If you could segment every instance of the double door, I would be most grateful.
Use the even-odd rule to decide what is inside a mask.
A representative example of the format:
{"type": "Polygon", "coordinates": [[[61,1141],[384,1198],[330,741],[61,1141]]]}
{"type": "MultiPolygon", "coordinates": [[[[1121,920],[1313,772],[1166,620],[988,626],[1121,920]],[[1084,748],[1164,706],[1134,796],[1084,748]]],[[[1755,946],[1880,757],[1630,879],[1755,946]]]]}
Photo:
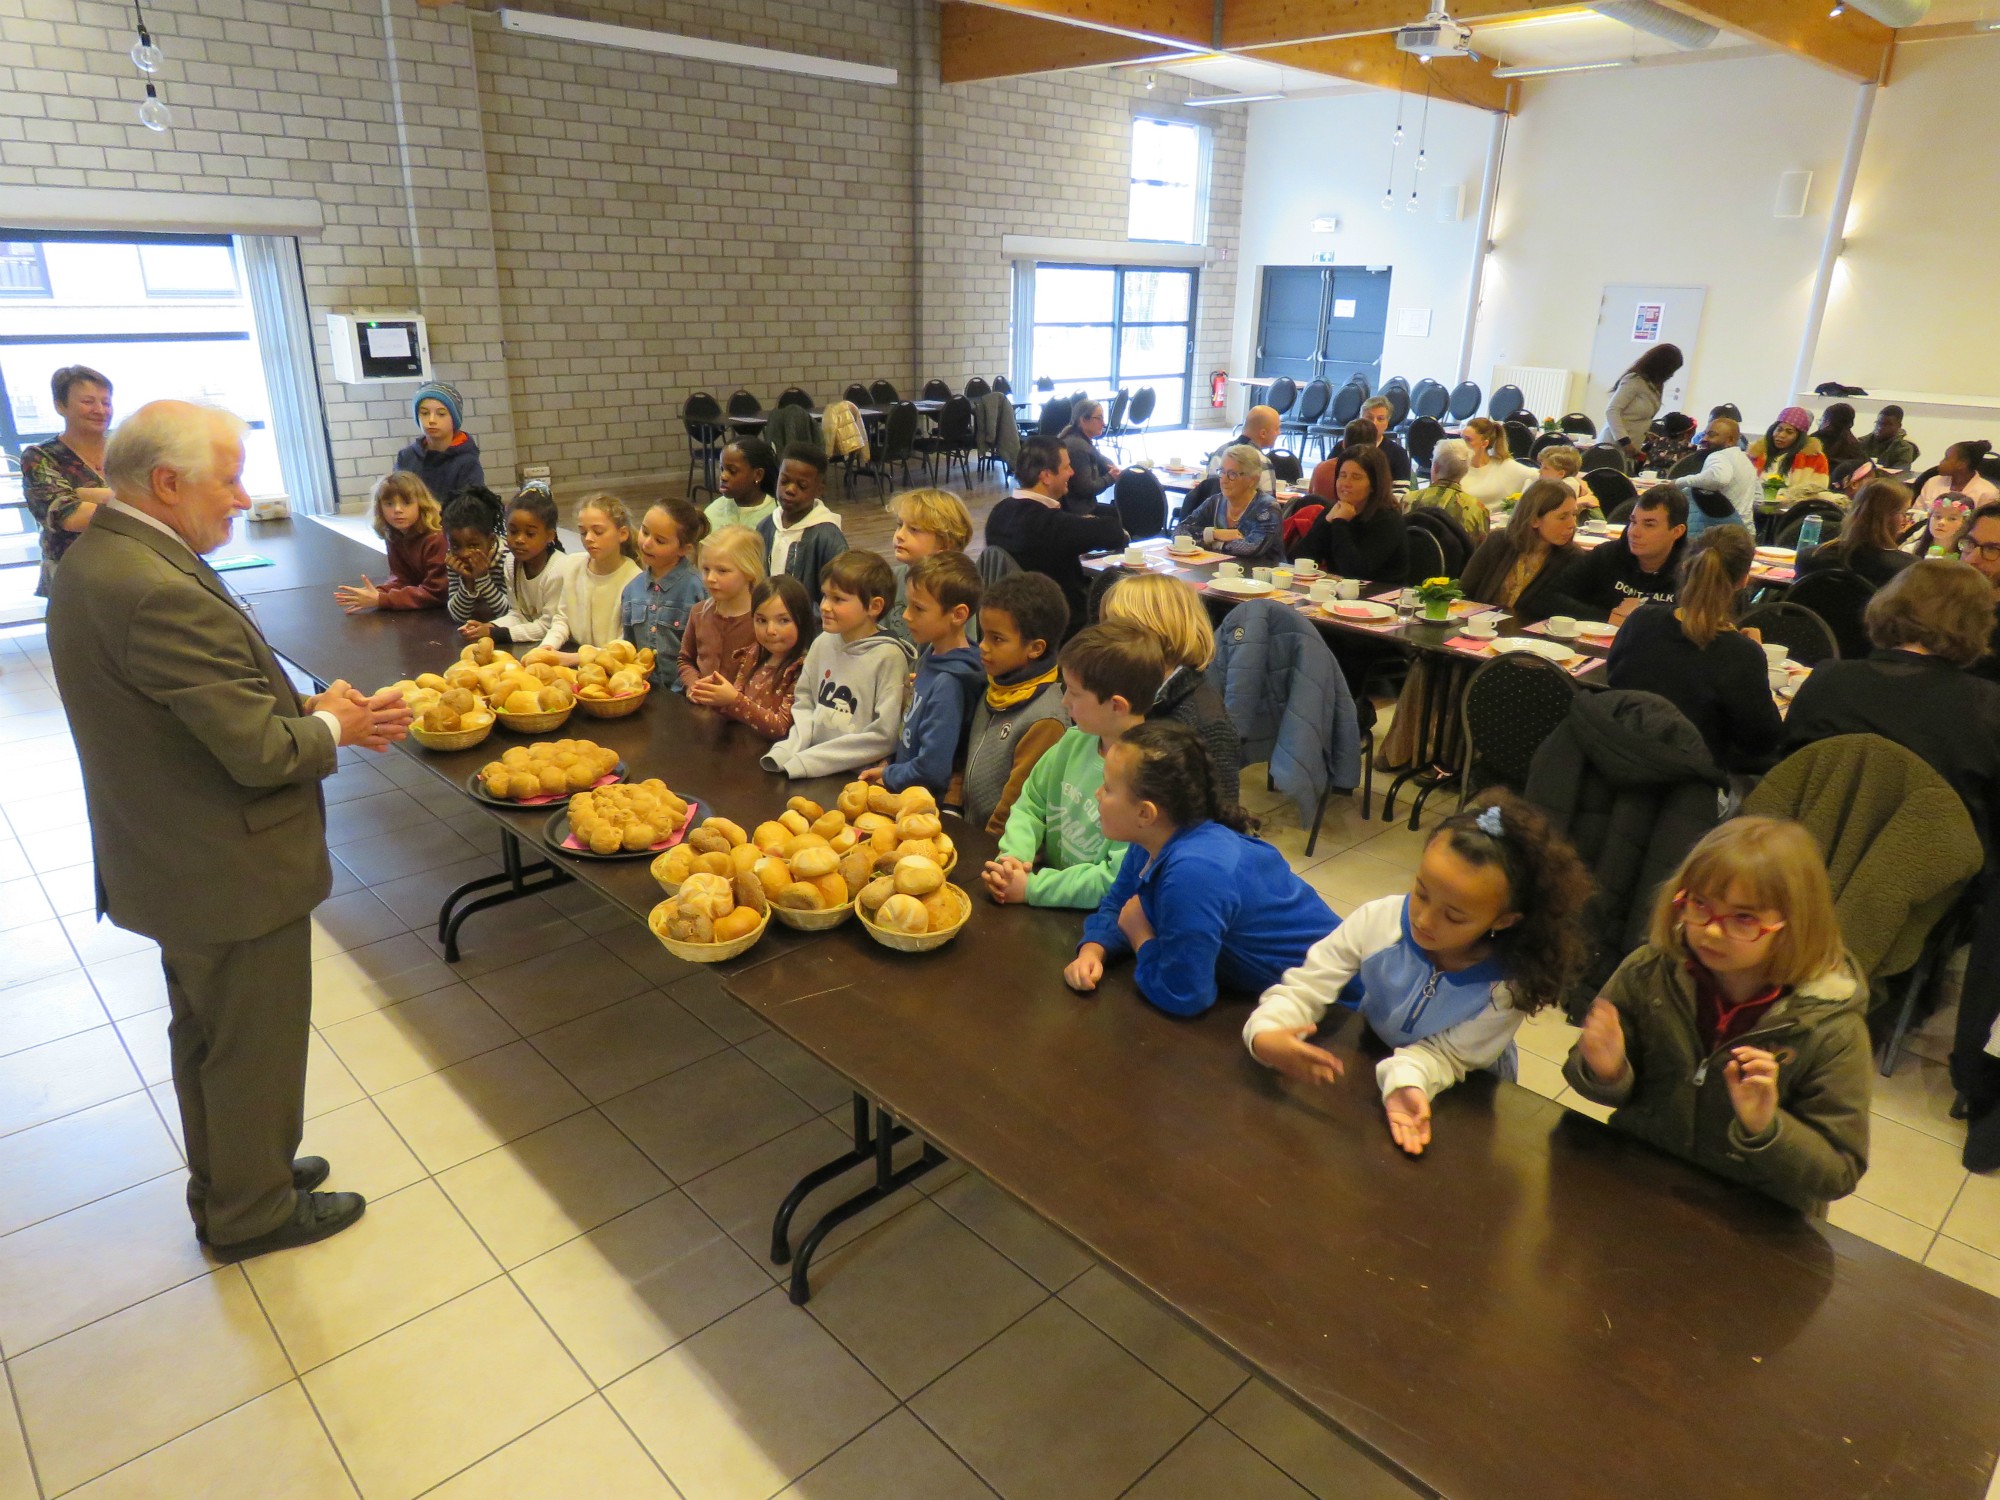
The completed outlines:
{"type": "Polygon", "coordinates": [[[1355,266],[1267,266],[1263,272],[1253,376],[1260,379],[1289,375],[1302,387],[1314,378],[1325,378],[1337,391],[1356,372],[1365,374],[1371,390],[1380,386],[1382,353],[1388,313],[1391,269],[1355,266]]]}

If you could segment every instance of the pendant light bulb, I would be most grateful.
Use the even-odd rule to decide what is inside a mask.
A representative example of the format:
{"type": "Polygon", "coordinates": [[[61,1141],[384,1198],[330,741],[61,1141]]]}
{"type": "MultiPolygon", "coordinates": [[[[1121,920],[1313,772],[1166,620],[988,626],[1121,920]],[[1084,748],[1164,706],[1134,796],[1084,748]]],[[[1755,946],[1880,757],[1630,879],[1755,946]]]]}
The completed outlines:
{"type": "Polygon", "coordinates": [[[1400,122],[1396,127],[1392,141],[1392,145],[1400,145],[1404,137],[1404,128],[1400,122]]]}
{"type": "Polygon", "coordinates": [[[137,68],[148,75],[157,72],[164,61],[164,53],[152,40],[147,30],[142,27],[138,33],[138,39],[129,51],[129,56],[137,68]]]}
{"type": "Polygon", "coordinates": [[[1418,211],[1419,205],[1419,198],[1417,190],[1413,187],[1405,206],[1408,212],[1414,213],[1418,211]]]}
{"type": "Polygon", "coordinates": [[[1420,149],[1415,165],[1415,171],[1421,173],[1427,168],[1427,154],[1425,150],[1420,149]]]}
{"type": "Polygon", "coordinates": [[[155,85],[149,81],[146,85],[146,97],[138,109],[140,122],[154,132],[165,132],[171,124],[171,117],[168,109],[157,96],[155,85]]]}
{"type": "Polygon", "coordinates": [[[1392,210],[1394,206],[1394,197],[1392,188],[1387,188],[1383,195],[1381,205],[1384,210],[1392,210]]]}

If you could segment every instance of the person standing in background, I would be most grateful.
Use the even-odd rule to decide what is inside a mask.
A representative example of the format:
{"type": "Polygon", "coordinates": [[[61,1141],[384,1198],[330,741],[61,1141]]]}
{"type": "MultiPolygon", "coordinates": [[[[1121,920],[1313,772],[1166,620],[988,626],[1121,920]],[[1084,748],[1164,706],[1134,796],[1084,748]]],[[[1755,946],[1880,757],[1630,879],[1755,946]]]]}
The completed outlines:
{"type": "Polygon", "coordinates": [[[64,417],[64,432],[48,442],[24,448],[21,455],[24,497],[40,532],[41,571],[35,594],[47,598],[56,564],[90,522],[97,507],[112,497],[103,477],[106,441],[112,419],[112,384],[105,376],[88,367],[75,365],[56,370],[50,383],[56,409],[64,417]]]}
{"type": "Polygon", "coordinates": [[[335,772],[339,747],[383,750],[406,733],[411,711],[393,689],[367,699],[343,682],[302,700],[256,626],[202,557],[225,543],[250,500],[242,485],[244,423],[225,411],[172,400],[144,405],[111,436],[104,465],[113,491],[55,577],[48,615],[49,652],[83,772],[101,916],[160,943],[170,1009],[171,1062],[189,1169],[187,1203],[199,1237],[219,1260],[234,1261],[327,1238],[357,1221],[366,1206],[358,1193],[313,1191],[331,1171],[323,1158],[294,1159],[302,1136],[311,990],[311,914],[332,886],[321,780],[335,772]]]}
{"type": "Polygon", "coordinates": [[[1617,445],[1624,454],[1630,469],[1638,469],[1652,422],[1664,401],[1664,386],[1684,365],[1684,356],[1675,344],[1662,343],[1646,351],[1617,379],[1607,405],[1605,423],[1598,442],[1617,445]]]}
{"type": "Polygon", "coordinates": [[[441,505],[464,488],[486,486],[478,446],[463,430],[463,400],[455,387],[435,380],[420,387],[413,400],[413,411],[420,434],[398,453],[394,468],[419,475],[441,505]]]}

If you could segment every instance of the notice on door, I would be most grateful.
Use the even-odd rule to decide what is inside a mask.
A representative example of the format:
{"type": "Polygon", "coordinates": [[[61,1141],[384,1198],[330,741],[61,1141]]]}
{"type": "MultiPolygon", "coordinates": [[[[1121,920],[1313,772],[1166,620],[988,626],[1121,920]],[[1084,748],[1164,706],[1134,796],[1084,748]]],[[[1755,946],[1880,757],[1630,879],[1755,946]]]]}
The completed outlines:
{"type": "Polygon", "coordinates": [[[1336,298],[1334,302],[1333,317],[1345,319],[1355,317],[1357,304],[1355,299],[1344,299],[1336,298]]]}
{"type": "Polygon", "coordinates": [[[1664,305],[1657,303],[1642,302],[1637,304],[1634,321],[1632,339],[1636,343],[1650,343],[1659,341],[1664,305]]]}

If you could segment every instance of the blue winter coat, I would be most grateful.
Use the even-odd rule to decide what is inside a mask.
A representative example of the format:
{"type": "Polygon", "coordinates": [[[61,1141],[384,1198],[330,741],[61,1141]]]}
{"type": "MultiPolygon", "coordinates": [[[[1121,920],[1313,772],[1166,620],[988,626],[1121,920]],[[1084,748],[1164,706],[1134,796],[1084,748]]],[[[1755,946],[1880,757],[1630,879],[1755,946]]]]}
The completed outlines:
{"type": "Polygon", "coordinates": [[[1321,796],[1329,787],[1348,791],[1360,783],[1361,770],[1359,718],[1340,666],[1314,626],[1286,605],[1258,599],[1232,609],[1217,630],[1217,655],[1206,670],[1241,738],[1243,763],[1268,760],[1272,785],[1297,802],[1302,826],[1310,823],[1321,796]]]}

